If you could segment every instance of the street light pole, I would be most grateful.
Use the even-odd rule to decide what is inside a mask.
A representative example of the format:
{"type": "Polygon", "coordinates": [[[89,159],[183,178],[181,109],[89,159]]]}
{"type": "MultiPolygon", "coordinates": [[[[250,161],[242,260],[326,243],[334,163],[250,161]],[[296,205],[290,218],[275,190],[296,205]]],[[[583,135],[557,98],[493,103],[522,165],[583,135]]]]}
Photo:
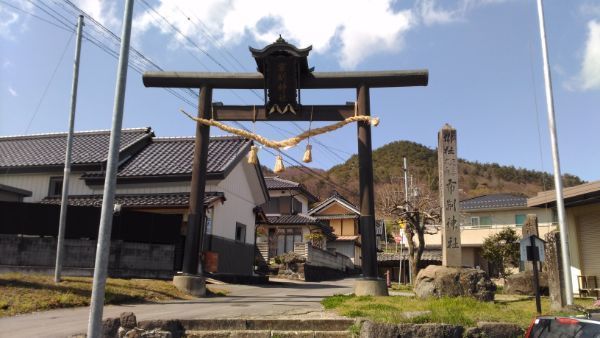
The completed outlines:
{"type": "Polygon", "coordinates": [[[566,223],[562,180],[555,119],[553,95],[548,53],[546,40],[544,16],[542,0],[537,0],[537,3],[541,41],[545,86],[548,120],[551,143],[553,162],[557,209],[560,235],[561,253],[563,272],[565,301],[567,305],[573,305],[573,292],[571,272],[571,264],[568,237],[568,229],[566,223]]]}

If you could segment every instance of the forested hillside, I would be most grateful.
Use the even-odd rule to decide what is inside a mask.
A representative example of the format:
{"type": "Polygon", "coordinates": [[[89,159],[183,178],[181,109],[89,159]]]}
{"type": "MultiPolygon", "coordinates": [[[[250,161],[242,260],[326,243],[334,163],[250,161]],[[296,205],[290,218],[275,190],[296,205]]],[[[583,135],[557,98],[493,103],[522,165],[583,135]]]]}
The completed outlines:
{"type": "MultiPolygon", "coordinates": [[[[510,166],[502,166],[496,163],[483,163],[461,160],[459,162],[459,183],[461,191],[461,199],[486,194],[504,192],[520,194],[531,197],[541,190],[553,189],[553,180],[550,174],[543,172],[510,166]]],[[[437,151],[417,143],[406,141],[395,141],[373,151],[373,158],[375,189],[389,183],[403,185],[403,156],[407,157],[409,164],[409,172],[414,183],[434,191],[438,190],[437,171],[437,151]]],[[[358,155],[353,155],[344,163],[333,167],[329,170],[313,169],[318,175],[310,175],[306,169],[298,167],[288,167],[279,177],[301,182],[312,192],[324,199],[336,189],[351,200],[356,202],[358,191],[358,155]],[[335,183],[327,183],[327,179],[335,183]]],[[[563,177],[565,187],[584,183],[579,177],[565,173],[563,177]]],[[[263,168],[267,176],[274,175],[269,169],[263,168]]]]}

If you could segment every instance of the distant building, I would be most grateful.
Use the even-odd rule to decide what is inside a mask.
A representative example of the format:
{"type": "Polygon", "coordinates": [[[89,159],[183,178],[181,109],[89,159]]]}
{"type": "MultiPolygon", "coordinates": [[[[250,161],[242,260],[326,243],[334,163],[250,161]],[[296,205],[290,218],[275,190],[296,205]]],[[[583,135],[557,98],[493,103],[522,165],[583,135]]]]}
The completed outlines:
{"type": "MultiPolygon", "coordinates": [[[[568,228],[569,249],[571,262],[572,285],[574,293],[581,293],[580,277],[584,276],[596,280],[596,288],[599,288],[600,278],[600,180],[563,189],[563,198],[566,211],[566,224],[568,228]]],[[[538,193],[535,197],[527,199],[527,206],[540,210],[556,209],[556,192],[552,190],[538,193]]]]}
{"type": "Polygon", "coordinates": [[[357,207],[350,202],[336,191],[330,197],[314,206],[308,213],[310,215],[331,227],[336,238],[327,243],[328,250],[333,250],[349,257],[356,266],[361,267],[361,237],[359,231],[359,222],[360,212],[357,207]]]}
{"type": "MultiPolygon", "coordinates": [[[[504,194],[490,194],[467,199],[460,202],[462,216],[461,225],[462,258],[463,266],[478,267],[493,275],[497,274],[498,268],[486,261],[482,256],[482,248],[483,242],[487,237],[498,233],[506,228],[513,228],[519,234],[528,214],[535,214],[538,218],[539,233],[541,238],[556,228],[554,212],[551,208],[534,208],[528,207],[527,198],[519,195],[504,194]]],[[[425,240],[428,248],[441,248],[442,239],[440,231],[433,235],[426,235],[425,240]]]]}
{"type": "Polygon", "coordinates": [[[318,199],[300,183],[276,177],[266,177],[265,180],[270,198],[261,208],[267,217],[268,222],[259,222],[257,233],[257,244],[262,255],[266,261],[288,252],[293,252],[296,247],[303,248],[303,243],[311,241],[323,249],[327,249],[327,241],[335,238],[330,227],[308,213],[309,204],[315,203],[318,199]]]}

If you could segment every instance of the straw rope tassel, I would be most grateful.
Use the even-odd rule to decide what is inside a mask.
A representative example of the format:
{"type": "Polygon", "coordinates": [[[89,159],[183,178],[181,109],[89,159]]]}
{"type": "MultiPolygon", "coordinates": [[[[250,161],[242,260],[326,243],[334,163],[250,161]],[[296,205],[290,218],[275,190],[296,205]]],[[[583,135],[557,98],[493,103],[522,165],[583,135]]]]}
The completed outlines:
{"type": "Polygon", "coordinates": [[[285,169],[283,162],[282,157],[279,153],[276,157],[274,169],[274,173],[280,173],[284,171],[285,169]]]}
{"type": "Polygon", "coordinates": [[[258,146],[254,145],[252,145],[248,156],[248,163],[251,164],[256,164],[258,163],[258,159],[257,155],[258,151],[258,146]]]}
{"type": "MultiPolygon", "coordinates": [[[[258,158],[257,154],[259,149],[258,146],[254,145],[252,145],[248,156],[248,163],[253,165],[258,163],[258,158]]],[[[253,129],[253,134],[255,131],[255,123],[256,113],[256,109],[254,106],[254,110],[253,129]]]]}
{"type": "Polygon", "coordinates": [[[307,144],[306,147],[303,157],[303,162],[308,163],[312,162],[312,146],[311,144],[307,144]]]}

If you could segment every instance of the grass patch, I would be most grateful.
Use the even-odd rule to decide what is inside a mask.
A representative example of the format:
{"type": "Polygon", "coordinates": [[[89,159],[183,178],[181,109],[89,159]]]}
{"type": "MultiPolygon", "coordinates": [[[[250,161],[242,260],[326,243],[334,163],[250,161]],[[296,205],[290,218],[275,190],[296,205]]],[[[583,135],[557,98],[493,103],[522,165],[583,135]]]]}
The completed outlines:
{"type": "Polygon", "coordinates": [[[392,283],[391,288],[391,290],[396,291],[400,291],[411,292],[413,291],[413,287],[412,284],[404,284],[392,283]]]}
{"type": "MultiPolygon", "coordinates": [[[[15,273],[0,274],[0,317],[59,308],[89,306],[92,284],[92,277],[64,277],[62,282],[57,284],[53,280],[53,276],[47,275],[34,275],[15,273]]],[[[191,299],[194,298],[178,290],[169,281],[142,279],[120,279],[108,278],[106,286],[105,304],[144,303],[178,299],[191,299]]],[[[212,290],[212,296],[225,295],[226,291],[218,290],[212,290]]]]}
{"type": "MultiPolygon", "coordinates": [[[[338,295],[326,298],[321,302],[326,309],[332,309],[343,316],[352,317],[364,317],[374,321],[393,323],[444,323],[469,327],[474,326],[480,321],[505,322],[515,323],[525,329],[536,315],[535,304],[535,299],[529,297],[513,298],[491,302],[480,302],[474,299],[465,297],[451,298],[433,298],[424,300],[414,297],[393,296],[389,297],[362,297],[338,295]],[[426,313],[406,317],[405,312],[430,311],[426,313]]],[[[542,307],[544,314],[564,315],[566,313],[549,312],[549,302],[546,296],[542,301],[542,307]]],[[[576,304],[585,307],[591,307],[593,300],[589,299],[575,299],[576,304]]],[[[570,313],[571,315],[580,313],[570,313]]]]}

